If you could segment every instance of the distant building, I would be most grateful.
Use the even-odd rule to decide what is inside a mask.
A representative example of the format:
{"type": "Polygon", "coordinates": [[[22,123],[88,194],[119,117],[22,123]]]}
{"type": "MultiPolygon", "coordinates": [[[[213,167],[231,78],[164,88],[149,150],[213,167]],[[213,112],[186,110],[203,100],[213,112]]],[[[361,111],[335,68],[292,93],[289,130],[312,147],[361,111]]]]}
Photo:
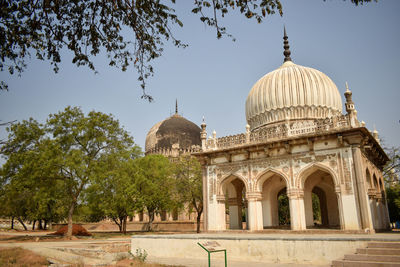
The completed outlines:
{"type": "Polygon", "coordinates": [[[247,124],[245,133],[218,138],[214,132],[212,137],[207,138],[206,123],[201,124],[201,151],[194,153],[201,161],[203,168],[204,212],[204,226],[206,230],[242,229],[257,230],[278,227],[283,227],[280,221],[284,199],[289,203],[289,217],[286,222],[292,230],[304,230],[308,228],[336,228],[346,230],[371,231],[389,228],[389,219],[382,170],[388,158],[380,145],[377,132],[370,133],[363,122],[359,122],[351,92],[346,83],[345,102],[346,113],[342,115],[342,99],[334,82],[325,74],[315,69],[298,65],[292,61],[286,31],[284,35],[284,63],[277,69],[267,74],[258,80],[249,93],[246,102],[246,114],[247,124]],[[313,214],[313,205],[317,205],[318,214],[313,214]]]}
{"type": "Polygon", "coordinates": [[[164,120],[155,124],[149,131],[146,137],[145,148],[145,154],[160,154],[172,158],[176,158],[182,155],[189,155],[193,152],[199,150],[201,145],[200,134],[201,130],[198,125],[197,125],[178,114],[178,105],[176,101],[175,114],[164,120]]]}
{"type": "MultiPolygon", "coordinates": [[[[168,157],[171,162],[176,161],[181,156],[191,156],[191,153],[200,150],[201,143],[200,134],[201,130],[199,126],[178,114],[178,105],[176,101],[175,114],[166,119],[155,124],[149,131],[146,137],[145,146],[145,155],[158,154],[168,157]]],[[[189,212],[188,204],[184,209],[178,213],[177,211],[171,213],[165,212],[156,216],[155,221],[196,221],[196,212],[189,212]]],[[[147,214],[142,212],[136,216],[135,221],[148,221],[147,214]]]]}

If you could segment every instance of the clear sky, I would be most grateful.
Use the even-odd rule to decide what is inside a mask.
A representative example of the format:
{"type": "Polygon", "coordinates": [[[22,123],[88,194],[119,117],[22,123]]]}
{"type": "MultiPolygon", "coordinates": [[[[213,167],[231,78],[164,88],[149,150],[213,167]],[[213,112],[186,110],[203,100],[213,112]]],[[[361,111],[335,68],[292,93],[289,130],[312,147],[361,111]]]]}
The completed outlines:
{"type": "MultiPolygon", "coordinates": [[[[233,13],[221,21],[236,38],[236,43],[227,38],[217,41],[215,30],[204,26],[196,15],[191,13],[193,1],[181,0],[174,6],[185,26],[176,30],[176,36],[190,45],[185,49],[180,49],[168,44],[162,57],[153,62],[156,74],[147,81],[147,92],[155,98],[153,104],[141,99],[141,90],[134,67],[125,72],[107,66],[104,55],[96,59],[99,74],[95,74],[85,67],[78,68],[70,62],[72,58],[68,52],[64,54],[60,72],[54,75],[50,63],[30,60],[27,71],[20,78],[1,71],[0,78],[9,82],[9,92],[0,92],[0,117],[2,121],[21,120],[33,117],[43,123],[50,113],[56,113],[69,105],[79,106],[86,112],[94,110],[114,115],[143,149],[147,132],[156,123],[170,116],[174,111],[176,97],[179,105],[179,113],[199,125],[205,116],[209,136],[214,129],[218,137],[245,132],[245,100],[254,83],[265,74],[279,67],[283,61],[283,25],[286,25],[293,61],[297,64],[314,68],[323,72],[335,82],[344,100],[345,82],[347,81],[352,92],[359,119],[364,120],[371,131],[375,125],[387,146],[400,146],[400,89],[400,56],[399,52],[400,36],[400,0],[382,0],[356,7],[349,1],[314,0],[302,1],[282,0],[284,16],[271,15],[260,24],[233,13]]],[[[5,128],[0,127],[0,140],[6,137],[5,128]]]]}

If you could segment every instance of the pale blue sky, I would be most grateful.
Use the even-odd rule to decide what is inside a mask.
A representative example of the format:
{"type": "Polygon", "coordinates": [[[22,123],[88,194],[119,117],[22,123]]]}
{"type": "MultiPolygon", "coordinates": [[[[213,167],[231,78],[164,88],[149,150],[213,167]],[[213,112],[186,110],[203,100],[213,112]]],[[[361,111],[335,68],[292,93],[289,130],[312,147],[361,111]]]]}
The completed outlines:
{"type": "MultiPolygon", "coordinates": [[[[86,112],[94,110],[113,114],[134,138],[137,144],[144,148],[146,134],[155,123],[168,117],[174,112],[176,97],[179,104],[179,112],[185,117],[198,124],[205,115],[209,136],[215,128],[218,137],[244,132],[246,123],[245,116],[245,100],[253,84],[265,74],[279,67],[283,62],[282,46],[283,24],[287,28],[293,61],[297,64],[315,68],[325,73],[334,81],[343,97],[346,80],[352,92],[359,119],[366,122],[368,128],[372,130],[374,124],[388,146],[400,146],[399,136],[400,130],[400,66],[399,44],[400,40],[400,0],[385,0],[356,7],[348,1],[325,1],[319,0],[297,1],[283,0],[284,16],[275,15],[268,17],[261,25],[232,13],[225,19],[221,21],[237,39],[234,43],[228,37],[217,41],[215,30],[204,26],[195,15],[191,14],[192,1],[177,1],[176,9],[184,24],[184,28],[176,30],[176,36],[190,45],[187,49],[179,49],[167,44],[163,56],[154,62],[155,76],[147,81],[147,92],[155,98],[153,104],[141,99],[141,92],[136,73],[132,67],[125,73],[107,66],[104,56],[96,59],[98,75],[84,67],[78,68],[73,65],[69,53],[65,53],[60,73],[54,74],[49,63],[33,60],[29,62],[28,69],[20,79],[16,76],[11,77],[5,72],[0,73],[1,79],[8,80],[10,91],[0,93],[0,119],[4,121],[28,119],[32,117],[44,123],[48,115],[62,110],[68,105],[79,106],[86,112]]],[[[7,137],[3,126],[0,130],[0,139],[7,137]]]]}

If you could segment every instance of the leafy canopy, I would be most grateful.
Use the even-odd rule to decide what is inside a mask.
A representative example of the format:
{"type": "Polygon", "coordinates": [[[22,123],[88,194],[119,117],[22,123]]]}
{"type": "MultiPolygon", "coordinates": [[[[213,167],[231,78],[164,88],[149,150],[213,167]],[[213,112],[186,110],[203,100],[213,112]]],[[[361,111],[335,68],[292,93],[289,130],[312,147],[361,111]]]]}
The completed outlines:
{"type": "MultiPolygon", "coordinates": [[[[178,47],[187,47],[184,43],[174,37],[173,30],[173,25],[184,26],[174,10],[175,0],[45,0],[0,0],[0,70],[20,74],[26,69],[28,59],[33,56],[40,60],[48,60],[53,66],[53,71],[58,72],[61,59],[61,50],[66,49],[73,53],[72,62],[78,66],[87,66],[95,72],[96,68],[92,58],[104,51],[108,57],[108,65],[120,68],[124,71],[132,64],[136,68],[143,92],[142,97],[151,101],[152,97],[145,92],[146,79],[153,74],[153,68],[150,62],[162,55],[164,42],[169,42],[178,47]]],[[[224,35],[231,36],[220,22],[223,17],[234,9],[239,10],[247,19],[254,19],[260,23],[262,19],[277,12],[282,16],[283,8],[280,0],[194,0],[192,13],[199,15],[201,21],[207,25],[216,29],[217,37],[220,38],[224,35]]],[[[0,81],[0,89],[7,90],[8,86],[5,81],[0,81]]],[[[373,0],[350,0],[356,5],[373,0]]]]}

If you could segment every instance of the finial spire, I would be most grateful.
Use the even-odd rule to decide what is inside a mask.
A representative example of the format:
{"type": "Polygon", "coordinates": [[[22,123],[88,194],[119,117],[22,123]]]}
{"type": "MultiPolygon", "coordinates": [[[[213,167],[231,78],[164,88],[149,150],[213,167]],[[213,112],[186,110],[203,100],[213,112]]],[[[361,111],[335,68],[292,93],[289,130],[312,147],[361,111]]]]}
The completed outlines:
{"type": "Polygon", "coordinates": [[[178,114],[178,107],[177,98],[176,100],[175,113],[176,114],[178,114]]]}
{"type": "Polygon", "coordinates": [[[284,53],[283,53],[285,57],[284,60],[284,62],[288,61],[292,61],[290,56],[291,54],[290,49],[289,51],[290,45],[289,47],[288,37],[287,35],[285,25],[284,27],[284,38],[283,36],[284,42],[284,53]]]}
{"type": "Polygon", "coordinates": [[[346,92],[350,92],[347,81],[345,83],[346,88],[346,92]]]}

